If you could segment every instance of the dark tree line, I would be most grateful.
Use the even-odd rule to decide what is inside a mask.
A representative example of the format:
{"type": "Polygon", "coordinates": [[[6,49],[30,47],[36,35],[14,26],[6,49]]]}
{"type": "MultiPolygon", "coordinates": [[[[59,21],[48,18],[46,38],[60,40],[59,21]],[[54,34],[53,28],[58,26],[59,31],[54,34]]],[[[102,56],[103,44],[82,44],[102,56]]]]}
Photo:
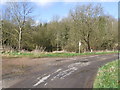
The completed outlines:
{"type": "Polygon", "coordinates": [[[26,50],[31,51],[37,49],[51,52],[52,51],[56,51],[63,50],[73,52],[78,52],[79,48],[78,47],[79,40],[82,44],[81,45],[81,52],[95,50],[106,50],[106,49],[110,50],[117,49],[118,43],[118,21],[114,18],[111,16],[105,15],[103,9],[100,5],[93,5],[91,4],[87,5],[77,6],[73,9],[70,10],[67,17],[61,19],[60,21],[58,17],[54,17],[49,23],[42,23],[36,24],[35,21],[30,15],[33,11],[33,8],[29,3],[25,2],[27,3],[22,2],[24,3],[8,3],[8,4],[4,13],[3,11],[3,20],[1,21],[2,25],[2,41],[3,49],[8,48],[14,50],[26,50]]]}

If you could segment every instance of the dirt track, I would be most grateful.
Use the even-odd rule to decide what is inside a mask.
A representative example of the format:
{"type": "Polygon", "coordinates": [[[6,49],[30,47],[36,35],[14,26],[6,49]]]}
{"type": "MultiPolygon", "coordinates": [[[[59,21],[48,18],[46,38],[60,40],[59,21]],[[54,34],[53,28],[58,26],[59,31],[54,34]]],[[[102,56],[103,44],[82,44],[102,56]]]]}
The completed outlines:
{"type": "MultiPolygon", "coordinates": [[[[98,68],[108,62],[118,59],[118,54],[109,54],[107,55],[96,55],[84,56],[80,56],[69,58],[41,58],[37,59],[23,58],[18,58],[10,60],[14,63],[11,63],[11,65],[15,65],[18,64],[18,66],[23,66],[20,72],[16,74],[17,73],[14,73],[10,74],[11,70],[7,71],[10,73],[6,74],[8,72],[4,69],[9,67],[3,66],[3,75],[4,87],[17,88],[92,88],[93,86],[94,79],[95,79],[98,68]],[[21,65],[20,63],[21,61],[21,65]],[[22,71],[22,75],[21,73],[22,71]],[[14,75],[14,79],[13,77],[14,75]]],[[[9,59],[4,59],[3,61],[3,65],[7,65],[10,66],[10,61],[9,59]]]]}

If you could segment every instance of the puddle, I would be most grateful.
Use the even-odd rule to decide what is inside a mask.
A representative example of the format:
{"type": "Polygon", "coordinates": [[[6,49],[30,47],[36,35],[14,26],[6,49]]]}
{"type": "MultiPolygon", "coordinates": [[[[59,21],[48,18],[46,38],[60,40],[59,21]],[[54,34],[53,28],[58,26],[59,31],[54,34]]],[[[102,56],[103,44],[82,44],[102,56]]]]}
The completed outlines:
{"type": "Polygon", "coordinates": [[[56,60],[54,61],[63,61],[60,59],[56,60]]]}
{"type": "Polygon", "coordinates": [[[81,61],[79,62],[86,63],[90,61],[88,61],[81,61]]]}

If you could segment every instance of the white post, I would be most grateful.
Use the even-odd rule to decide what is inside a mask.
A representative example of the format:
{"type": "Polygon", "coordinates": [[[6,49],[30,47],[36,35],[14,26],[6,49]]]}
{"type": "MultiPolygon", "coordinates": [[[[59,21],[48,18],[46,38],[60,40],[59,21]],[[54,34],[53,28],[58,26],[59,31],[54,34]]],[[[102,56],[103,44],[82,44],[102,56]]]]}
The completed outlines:
{"type": "Polygon", "coordinates": [[[81,43],[79,40],[79,52],[80,54],[80,49],[81,43]]]}

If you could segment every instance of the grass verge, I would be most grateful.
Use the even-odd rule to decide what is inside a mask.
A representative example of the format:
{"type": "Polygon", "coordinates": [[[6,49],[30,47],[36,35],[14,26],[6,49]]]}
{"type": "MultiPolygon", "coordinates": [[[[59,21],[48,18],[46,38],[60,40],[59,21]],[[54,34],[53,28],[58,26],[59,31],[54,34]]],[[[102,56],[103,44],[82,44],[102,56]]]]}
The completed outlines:
{"type": "Polygon", "coordinates": [[[96,79],[95,80],[93,87],[96,88],[118,88],[118,60],[108,63],[107,64],[100,68],[99,68],[96,79]]]}
{"type": "Polygon", "coordinates": [[[24,52],[22,53],[18,52],[14,52],[2,53],[2,56],[5,57],[13,58],[22,57],[29,57],[36,58],[49,57],[69,57],[73,56],[86,55],[96,55],[105,54],[118,53],[118,51],[110,51],[108,52],[94,52],[80,53],[38,53],[24,52]]]}

